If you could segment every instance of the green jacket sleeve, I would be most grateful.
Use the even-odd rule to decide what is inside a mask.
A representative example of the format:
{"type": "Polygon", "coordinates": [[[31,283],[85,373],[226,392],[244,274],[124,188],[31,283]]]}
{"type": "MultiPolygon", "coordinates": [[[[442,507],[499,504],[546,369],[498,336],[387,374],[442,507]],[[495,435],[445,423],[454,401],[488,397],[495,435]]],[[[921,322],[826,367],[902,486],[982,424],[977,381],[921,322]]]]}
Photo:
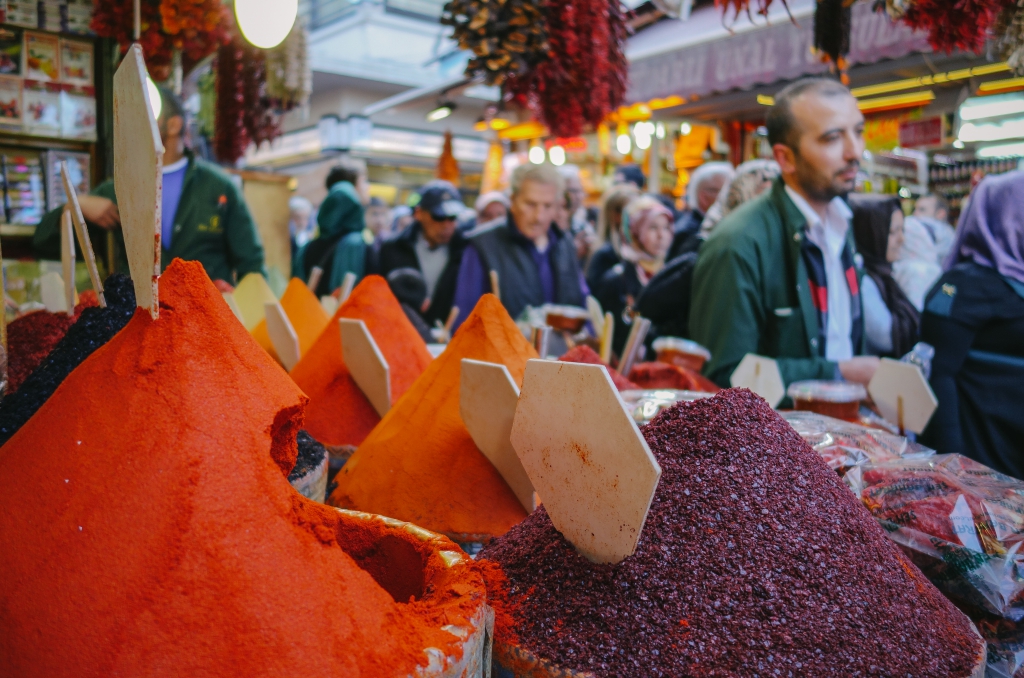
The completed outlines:
{"type": "Polygon", "coordinates": [[[255,272],[267,277],[264,251],[257,228],[240,191],[234,184],[229,182],[230,187],[227,191],[228,203],[226,214],[225,227],[228,249],[227,256],[230,267],[234,270],[239,281],[247,274],[255,272]]]}
{"type": "Polygon", "coordinates": [[[330,286],[332,291],[342,286],[346,273],[351,272],[355,274],[357,283],[361,280],[365,274],[366,243],[362,232],[347,234],[337,245],[332,264],[330,286]]]}
{"type": "MultiPolygon", "coordinates": [[[[767,355],[764,339],[769,327],[768,310],[762,298],[766,273],[759,264],[756,252],[745,252],[731,244],[731,238],[714,238],[707,242],[701,252],[695,269],[690,320],[691,338],[709,349],[712,355],[702,371],[714,382],[723,387],[730,387],[729,378],[746,353],[756,353],[777,359],[783,380],[786,384],[803,379],[833,379],[836,371],[836,364],[819,357],[789,357],[781,355],[767,355]]],[[[780,353],[791,352],[799,355],[804,340],[801,331],[777,337],[779,345],[791,344],[780,353]]]]}
{"type": "MultiPolygon", "coordinates": [[[[33,238],[33,248],[39,258],[61,260],[60,241],[60,226],[61,214],[66,206],[63,205],[46,213],[37,226],[33,238]]],[[[109,180],[100,184],[90,192],[90,195],[107,198],[117,203],[114,191],[113,181],[109,180]]],[[[101,243],[105,243],[105,230],[90,224],[89,233],[98,258],[102,255],[101,243]]]]}

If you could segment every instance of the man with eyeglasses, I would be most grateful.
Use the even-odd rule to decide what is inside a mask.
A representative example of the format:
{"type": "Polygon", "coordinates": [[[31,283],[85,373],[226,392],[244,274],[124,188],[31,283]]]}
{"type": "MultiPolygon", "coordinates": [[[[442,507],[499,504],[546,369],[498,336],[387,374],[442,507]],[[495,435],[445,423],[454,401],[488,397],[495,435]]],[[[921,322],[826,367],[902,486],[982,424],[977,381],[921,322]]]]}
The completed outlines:
{"type": "Polygon", "coordinates": [[[414,220],[411,225],[382,244],[380,251],[378,273],[386,278],[394,270],[405,268],[417,269],[423,276],[427,290],[427,299],[419,310],[427,324],[432,325],[438,320],[445,322],[452,306],[461,258],[467,242],[457,228],[457,218],[466,209],[459,190],[449,182],[437,180],[428,183],[421,189],[419,202],[414,211],[414,220]]]}

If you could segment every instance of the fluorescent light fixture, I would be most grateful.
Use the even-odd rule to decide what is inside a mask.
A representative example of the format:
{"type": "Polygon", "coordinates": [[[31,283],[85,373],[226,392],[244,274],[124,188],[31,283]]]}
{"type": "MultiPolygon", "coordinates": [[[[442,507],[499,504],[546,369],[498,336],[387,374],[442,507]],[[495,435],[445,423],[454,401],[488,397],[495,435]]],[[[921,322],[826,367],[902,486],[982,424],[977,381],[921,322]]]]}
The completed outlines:
{"type": "Polygon", "coordinates": [[[985,82],[978,86],[978,95],[994,94],[1006,91],[1024,89],[1024,77],[1005,79],[985,82]]]}
{"type": "Polygon", "coordinates": [[[998,141],[1007,139],[1024,138],[1024,118],[1016,118],[1014,119],[1004,120],[998,123],[983,123],[979,124],[968,122],[962,124],[958,133],[958,139],[964,142],[989,141],[998,141]]]}
{"type": "Polygon", "coordinates": [[[151,107],[155,119],[159,119],[162,109],[162,99],[159,91],[156,85],[147,73],[146,83],[150,109],[151,107]]]}
{"type": "Polygon", "coordinates": [[[954,148],[961,149],[965,148],[965,143],[958,139],[953,141],[952,145],[954,148]]]}
{"type": "Polygon", "coordinates": [[[926,76],[895,81],[851,89],[851,94],[857,98],[934,85],[1004,72],[1011,70],[1006,62],[991,64],[926,76]]]}
{"type": "Polygon", "coordinates": [[[261,49],[270,49],[282,43],[291,30],[297,16],[298,0],[235,0],[234,5],[236,19],[240,30],[248,42],[261,49]]]}
{"type": "Polygon", "coordinates": [[[980,158],[995,158],[1019,156],[1024,156],[1024,142],[1019,143],[1005,144],[979,148],[975,155],[980,158]]]}
{"type": "Polygon", "coordinates": [[[766,95],[760,94],[756,98],[757,103],[761,105],[770,106],[774,106],[774,97],[766,95]]]}
{"type": "Polygon", "coordinates": [[[923,106],[929,103],[935,99],[935,94],[930,90],[918,92],[859,100],[858,105],[859,109],[863,112],[880,111],[923,106]]]}
{"type": "Polygon", "coordinates": [[[617,137],[616,142],[616,150],[622,155],[629,155],[631,152],[631,140],[629,134],[622,134],[617,137]]]}
{"type": "Polygon", "coordinates": [[[565,150],[562,146],[554,145],[548,151],[548,156],[552,164],[556,166],[561,166],[565,164],[566,158],[565,150]]]}
{"type": "Polygon", "coordinates": [[[680,134],[684,136],[688,135],[692,132],[692,128],[691,124],[687,122],[683,122],[680,126],[680,134]]]}
{"type": "Polygon", "coordinates": [[[656,137],[659,139],[664,139],[666,134],[665,125],[661,122],[656,123],[656,137]]]}
{"type": "Polygon", "coordinates": [[[450,103],[444,103],[427,113],[426,120],[431,123],[439,121],[450,116],[455,108],[455,104],[448,102],[450,103]]]}
{"type": "Polygon", "coordinates": [[[545,152],[542,146],[536,145],[529,149],[528,157],[530,162],[534,164],[543,164],[545,157],[545,152]]]}
{"type": "Polygon", "coordinates": [[[959,115],[961,120],[972,120],[1024,113],[1024,95],[1018,94],[1006,94],[983,97],[968,98],[961,107],[959,115]]]}

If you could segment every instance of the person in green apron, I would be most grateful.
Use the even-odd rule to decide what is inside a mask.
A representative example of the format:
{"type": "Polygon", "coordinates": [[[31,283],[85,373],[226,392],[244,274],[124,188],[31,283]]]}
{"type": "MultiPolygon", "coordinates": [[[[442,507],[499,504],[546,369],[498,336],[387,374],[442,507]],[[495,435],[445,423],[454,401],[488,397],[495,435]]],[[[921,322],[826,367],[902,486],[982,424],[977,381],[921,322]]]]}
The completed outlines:
{"type": "MultiPolygon", "coordinates": [[[[199,261],[221,292],[232,290],[234,284],[248,273],[257,272],[266,276],[263,247],[255,224],[239,189],[220,168],[195,156],[185,145],[186,113],[180,99],[161,87],[161,110],[158,123],[164,148],[162,206],[161,263],[164,268],[175,258],[199,261]]],[[[128,266],[113,180],[107,180],[79,200],[98,258],[106,251],[107,233],[113,236],[112,262],[115,269],[127,273],[128,266]]],[[[60,219],[64,205],[46,214],[37,227],[33,240],[34,249],[41,258],[60,259],[60,219]]]]}

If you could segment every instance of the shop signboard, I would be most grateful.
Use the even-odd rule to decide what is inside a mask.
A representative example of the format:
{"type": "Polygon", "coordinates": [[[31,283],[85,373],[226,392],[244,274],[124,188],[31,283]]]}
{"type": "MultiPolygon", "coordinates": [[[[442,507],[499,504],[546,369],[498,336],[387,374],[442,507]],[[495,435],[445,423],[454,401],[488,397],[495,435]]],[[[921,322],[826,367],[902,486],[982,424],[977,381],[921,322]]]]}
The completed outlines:
{"type": "Polygon", "coordinates": [[[916,148],[943,145],[943,119],[940,115],[919,120],[902,121],[899,126],[899,146],[906,148],[916,148]]]}
{"type": "MultiPolygon", "coordinates": [[[[630,65],[629,101],[641,101],[675,94],[690,97],[794,79],[806,75],[826,72],[828,68],[811,50],[813,43],[813,22],[808,16],[797,24],[790,21],[778,22],[756,29],[635,60],[630,65]]],[[[874,12],[871,3],[855,3],[852,7],[851,49],[847,58],[850,64],[868,63],[902,57],[910,53],[930,51],[926,33],[912,30],[904,24],[892,22],[885,13],[874,12]]]]}

